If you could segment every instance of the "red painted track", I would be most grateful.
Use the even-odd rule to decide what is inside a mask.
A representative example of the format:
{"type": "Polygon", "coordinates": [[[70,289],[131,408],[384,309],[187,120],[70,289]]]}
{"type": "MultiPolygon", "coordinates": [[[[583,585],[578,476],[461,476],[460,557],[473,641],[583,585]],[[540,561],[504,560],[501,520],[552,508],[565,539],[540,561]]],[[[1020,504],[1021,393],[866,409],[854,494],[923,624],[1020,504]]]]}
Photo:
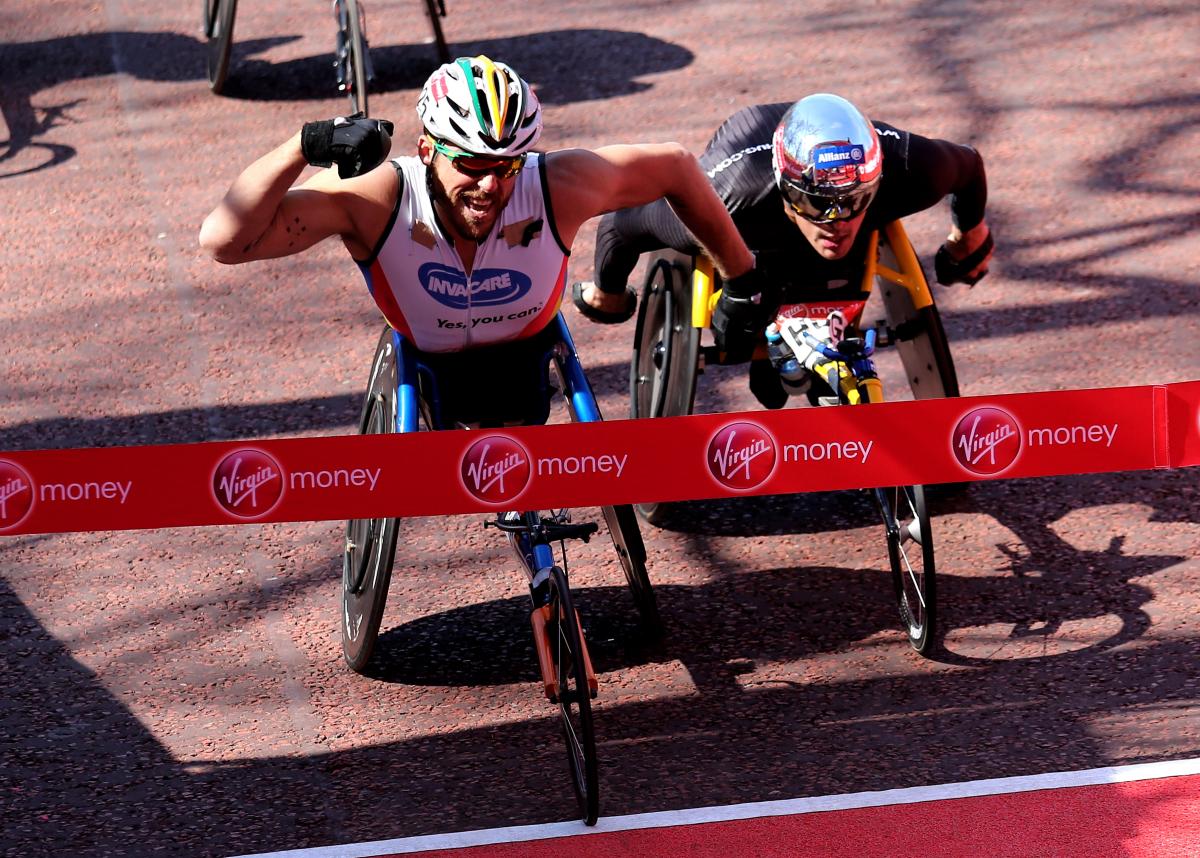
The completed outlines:
{"type": "Polygon", "coordinates": [[[1195,855],[1200,843],[1200,777],[1182,777],[1113,785],[1084,787],[840,811],[599,834],[592,836],[422,852],[423,858],[517,858],[521,856],[559,854],[585,858],[685,855],[696,858],[821,856],[825,858],[885,858],[897,855],[927,855],[948,858],[1020,858],[1043,855],[1068,855],[1101,858],[1183,858],[1195,855]]]}
{"type": "MultiPolygon", "coordinates": [[[[677,522],[645,533],[668,636],[659,647],[640,639],[613,552],[599,540],[572,555],[572,572],[602,685],[597,707],[604,817],[1200,757],[1200,499],[1193,469],[993,482],[939,502],[934,512],[946,641],[937,661],[913,656],[898,629],[877,527],[853,493],[690,504],[677,522]]],[[[566,820],[575,814],[552,710],[537,695],[521,578],[504,544],[468,516],[405,523],[376,677],[352,675],[340,662],[336,624],[342,531],[335,522],[11,538],[0,541],[0,828],[4,850],[29,855],[226,855],[566,820]]],[[[998,252],[991,276],[973,289],[936,290],[966,395],[1198,380],[1200,107],[1194,74],[1200,12],[1192,1],[966,4],[937,0],[796,4],[727,0],[666,4],[632,0],[449,0],[448,34],[460,51],[506,58],[537,84],[548,113],[547,147],[676,138],[695,150],[735,107],[825,89],[851,96],[878,120],[975,144],[987,160],[998,252]]],[[[240,0],[231,95],[217,99],[204,84],[198,2],[63,0],[3,6],[0,103],[0,450],[282,437],[353,432],[379,319],[354,266],[332,242],[303,258],[225,269],[196,248],[197,227],[240,167],[308,121],[343,110],[330,90],[331,17],[323,1],[240,0]]],[[[368,6],[382,86],[371,111],[396,121],[403,142],[416,133],[413,100],[432,56],[416,0],[377,0],[368,6]]],[[[567,317],[606,414],[624,414],[631,326],[591,327],[567,307],[567,317]]],[[[743,376],[713,369],[701,379],[701,410],[751,408],[743,376]]],[[[949,224],[942,208],[911,219],[909,231],[927,263],[949,224]]],[[[585,230],[571,258],[571,279],[590,275],[593,234],[585,230]]],[[[1035,836],[1017,815],[1011,842],[1035,836]]]]}

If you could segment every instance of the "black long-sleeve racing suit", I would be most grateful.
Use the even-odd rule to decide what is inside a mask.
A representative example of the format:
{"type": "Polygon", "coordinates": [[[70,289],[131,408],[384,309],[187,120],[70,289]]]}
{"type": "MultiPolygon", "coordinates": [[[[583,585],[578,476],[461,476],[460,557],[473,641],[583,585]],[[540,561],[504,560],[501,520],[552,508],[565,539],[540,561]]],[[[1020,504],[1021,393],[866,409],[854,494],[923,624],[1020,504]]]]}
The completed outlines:
{"type": "MultiPolygon", "coordinates": [[[[927,138],[875,121],[883,155],[882,181],[851,250],[840,261],[822,258],[785,214],[783,200],[774,180],[771,159],[771,137],[791,102],[746,107],[731,116],[714,134],[699,160],[749,248],[757,254],[757,266],[787,301],[834,299],[857,295],[866,247],[871,232],[896,219],[927,209],[949,194],[953,222],[965,233],[984,219],[987,191],[983,160],[973,148],[943,140],[927,138]]],[[[691,254],[699,250],[698,244],[663,199],[654,203],[605,215],[598,228],[595,261],[597,287],[606,293],[622,294],[641,253],[668,247],[691,254]]]]}

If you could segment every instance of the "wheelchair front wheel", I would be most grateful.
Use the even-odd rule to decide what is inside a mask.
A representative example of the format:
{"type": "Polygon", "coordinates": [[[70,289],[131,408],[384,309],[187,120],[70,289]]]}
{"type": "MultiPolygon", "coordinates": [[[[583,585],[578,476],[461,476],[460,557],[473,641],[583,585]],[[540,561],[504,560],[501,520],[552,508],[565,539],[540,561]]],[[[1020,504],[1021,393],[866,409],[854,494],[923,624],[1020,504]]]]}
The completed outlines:
{"type": "Polygon", "coordinates": [[[918,653],[929,654],[935,639],[936,607],[936,571],[932,532],[923,486],[903,486],[875,489],[885,528],[894,592],[902,623],[911,645],[918,653]]]}
{"type": "Polygon", "coordinates": [[[594,825],[598,817],[598,762],[591,706],[591,695],[578,616],[574,608],[566,574],[558,566],[551,568],[548,634],[551,654],[558,685],[558,702],[573,788],[586,825],[594,825]]]}
{"type": "MultiPolygon", "coordinates": [[[[341,630],[343,654],[348,665],[357,672],[363,672],[370,660],[377,639],[389,588],[398,534],[398,520],[393,518],[355,520],[347,521],[343,556],[341,630]]],[[[391,331],[386,327],[377,347],[360,422],[360,434],[383,434],[396,432],[396,356],[391,331]]]]}
{"type": "MultiPolygon", "coordinates": [[[[687,268],[667,255],[658,253],[650,259],[637,318],[630,382],[631,418],[639,418],[688,415],[692,412],[699,366],[700,330],[692,325],[692,298],[687,268]]],[[[666,519],[669,507],[662,503],[636,504],[637,512],[650,524],[659,524],[666,519]]]]}
{"type": "Polygon", "coordinates": [[[619,558],[631,593],[643,627],[648,631],[658,632],[661,622],[655,595],[646,568],[646,551],[634,510],[630,505],[604,506],[602,511],[611,537],[619,558]]]}

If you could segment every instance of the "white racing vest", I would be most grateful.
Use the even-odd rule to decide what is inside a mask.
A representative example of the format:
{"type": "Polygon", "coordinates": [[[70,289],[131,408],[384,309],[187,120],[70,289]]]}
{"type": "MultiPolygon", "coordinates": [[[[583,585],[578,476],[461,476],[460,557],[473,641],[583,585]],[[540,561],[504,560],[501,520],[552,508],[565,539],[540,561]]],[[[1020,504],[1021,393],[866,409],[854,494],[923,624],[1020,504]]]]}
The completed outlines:
{"type": "Polygon", "coordinates": [[[555,317],[563,295],[569,251],[562,246],[552,219],[541,156],[531,153],[517,178],[511,198],[486,238],[479,245],[469,277],[454,247],[436,219],[426,183],[425,165],[415,156],[392,159],[403,184],[393,217],[369,260],[358,262],[372,295],[388,322],[423,352],[452,352],[533,336],[555,317]]]}

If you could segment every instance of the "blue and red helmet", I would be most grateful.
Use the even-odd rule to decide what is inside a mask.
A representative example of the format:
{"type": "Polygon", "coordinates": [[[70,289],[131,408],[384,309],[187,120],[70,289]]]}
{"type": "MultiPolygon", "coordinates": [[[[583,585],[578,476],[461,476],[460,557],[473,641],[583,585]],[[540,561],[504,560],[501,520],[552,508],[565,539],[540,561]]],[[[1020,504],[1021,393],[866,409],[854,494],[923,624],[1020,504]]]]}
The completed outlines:
{"type": "Polygon", "coordinates": [[[820,93],[805,97],[788,109],[774,133],[772,143],[772,162],[776,183],[789,206],[800,216],[817,223],[854,218],[865,210],[878,190],[882,172],[882,155],[878,135],[868,118],[849,101],[834,94],[820,93]]]}

